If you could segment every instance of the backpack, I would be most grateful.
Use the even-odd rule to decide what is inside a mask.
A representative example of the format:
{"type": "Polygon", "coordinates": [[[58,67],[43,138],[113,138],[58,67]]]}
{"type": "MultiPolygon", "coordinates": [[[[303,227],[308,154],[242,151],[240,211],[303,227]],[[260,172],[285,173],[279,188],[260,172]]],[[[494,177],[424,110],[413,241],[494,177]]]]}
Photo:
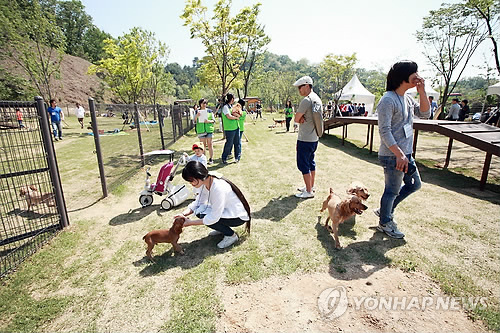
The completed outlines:
{"type": "Polygon", "coordinates": [[[324,132],[323,115],[322,110],[322,106],[321,104],[311,100],[312,104],[312,111],[313,121],[316,133],[321,138],[324,132]]]}

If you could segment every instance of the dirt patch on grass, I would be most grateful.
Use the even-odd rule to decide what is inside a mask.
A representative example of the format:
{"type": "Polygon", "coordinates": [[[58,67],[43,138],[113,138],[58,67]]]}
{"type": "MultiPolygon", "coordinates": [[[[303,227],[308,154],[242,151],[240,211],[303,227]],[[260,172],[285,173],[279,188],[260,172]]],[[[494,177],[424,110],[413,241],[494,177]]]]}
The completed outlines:
{"type": "Polygon", "coordinates": [[[356,302],[368,297],[405,297],[442,296],[439,286],[422,273],[405,273],[401,270],[386,267],[377,271],[368,278],[355,279],[356,273],[348,273],[352,279],[338,280],[326,272],[303,275],[294,274],[288,277],[273,277],[254,283],[225,287],[223,291],[224,312],[218,323],[217,332],[289,332],[293,331],[314,332],[360,332],[364,331],[379,332],[395,331],[402,332],[481,332],[485,331],[482,325],[471,321],[463,310],[457,311],[442,311],[431,307],[424,310],[413,309],[408,311],[379,309],[370,311],[364,308],[363,304],[372,305],[371,302],[364,303],[357,309],[356,302]],[[348,304],[346,312],[336,319],[325,318],[318,308],[318,299],[323,290],[343,286],[347,292],[348,304]]]}

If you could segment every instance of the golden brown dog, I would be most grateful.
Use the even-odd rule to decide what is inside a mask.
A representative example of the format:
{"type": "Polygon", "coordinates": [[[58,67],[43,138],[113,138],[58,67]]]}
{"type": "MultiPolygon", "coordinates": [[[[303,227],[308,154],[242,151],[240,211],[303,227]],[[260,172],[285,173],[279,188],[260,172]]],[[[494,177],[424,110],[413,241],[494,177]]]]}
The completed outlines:
{"type": "Polygon", "coordinates": [[[37,188],[33,185],[28,185],[30,186],[25,186],[20,188],[20,196],[25,198],[27,205],[28,212],[32,206],[36,206],[41,203],[47,204],[47,207],[51,207],[55,206],[54,195],[53,193],[40,193],[37,188]]]}
{"type": "Polygon", "coordinates": [[[330,192],[328,196],[323,203],[320,211],[322,212],[326,209],[328,209],[329,215],[325,222],[325,226],[330,232],[334,234],[335,243],[337,250],[341,248],[338,236],[338,226],[350,217],[356,214],[360,215],[363,211],[367,209],[368,207],[362,203],[360,199],[356,196],[351,196],[347,199],[342,200],[339,196],[334,193],[332,188],[330,188],[330,192]],[[328,222],[331,218],[332,224],[332,228],[329,227],[328,222]]]}
{"type": "Polygon", "coordinates": [[[361,199],[362,201],[366,201],[369,197],[370,195],[368,190],[364,185],[364,184],[358,181],[354,181],[347,190],[346,192],[351,195],[354,195],[361,199]]]}
{"type": "Polygon", "coordinates": [[[184,217],[177,217],[174,221],[172,226],[170,229],[166,229],[154,230],[146,234],[143,238],[148,246],[146,253],[146,256],[153,260],[152,255],[152,251],[154,247],[157,243],[171,243],[175,251],[181,254],[185,254],[183,250],[177,243],[182,232],[183,226],[185,219],[184,217]]]}

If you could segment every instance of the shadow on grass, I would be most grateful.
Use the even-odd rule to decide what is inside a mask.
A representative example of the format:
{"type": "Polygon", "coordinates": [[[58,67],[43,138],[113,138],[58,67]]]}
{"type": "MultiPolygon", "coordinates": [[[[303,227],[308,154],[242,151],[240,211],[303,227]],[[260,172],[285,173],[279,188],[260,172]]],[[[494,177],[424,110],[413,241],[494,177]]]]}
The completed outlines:
{"type": "Polygon", "coordinates": [[[179,267],[183,269],[190,269],[195,267],[202,263],[207,258],[230,250],[246,241],[248,234],[244,233],[239,237],[239,241],[232,246],[225,249],[220,249],[215,245],[222,240],[223,236],[207,236],[189,243],[179,243],[185,253],[184,256],[174,252],[172,247],[167,251],[160,255],[153,256],[154,262],[150,261],[146,256],[139,260],[132,263],[136,266],[148,265],[138,273],[143,277],[147,277],[155,275],[175,267],[179,267]]]}
{"type": "MultiPolygon", "coordinates": [[[[393,261],[389,258],[384,254],[389,250],[406,244],[405,239],[392,239],[372,228],[374,232],[373,236],[367,241],[354,242],[339,250],[335,248],[335,242],[331,234],[326,230],[322,224],[317,223],[315,227],[317,231],[317,237],[328,254],[331,258],[329,266],[329,272],[332,277],[343,280],[353,280],[366,278],[377,271],[386,267],[393,261]]],[[[339,227],[339,236],[346,236],[342,224],[339,227]]],[[[354,232],[347,234],[347,237],[351,237],[354,232]]]]}
{"type": "MultiPolygon", "coordinates": [[[[479,191],[480,182],[478,179],[451,171],[447,169],[438,168],[434,167],[435,161],[423,160],[418,160],[418,149],[417,152],[417,165],[423,181],[429,183],[445,188],[448,190],[467,195],[475,198],[479,198],[496,204],[500,203],[500,199],[497,194],[500,193],[500,185],[492,184],[486,184],[486,191],[479,191]],[[494,196],[491,192],[496,193],[494,196]]],[[[368,148],[362,148],[346,140],[342,147],[342,139],[334,135],[325,135],[320,139],[320,143],[328,147],[337,149],[353,157],[361,159],[379,166],[378,158],[376,152],[369,154],[368,148]]],[[[442,148],[435,148],[436,153],[442,153],[442,148]]],[[[382,168],[380,166],[380,173],[383,174],[382,168]]]]}
{"type": "Polygon", "coordinates": [[[290,213],[297,208],[298,204],[302,199],[295,197],[295,195],[290,195],[285,197],[281,196],[276,198],[272,198],[267,204],[258,211],[252,214],[252,218],[263,219],[270,220],[276,222],[280,221],[286,217],[290,213]]]}
{"type": "MultiPolygon", "coordinates": [[[[121,214],[114,217],[110,220],[109,225],[116,226],[135,222],[140,220],[155,212],[158,216],[162,217],[165,215],[173,216],[172,210],[168,210],[168,211],[161,209],[160,203],[143,208],[141,207],[131,209],[126,213],[121,214]]],[[[185,202],[173,208],[176,210],[181,210],[189,205],[189,201],[185,201],[185,202]]]]}

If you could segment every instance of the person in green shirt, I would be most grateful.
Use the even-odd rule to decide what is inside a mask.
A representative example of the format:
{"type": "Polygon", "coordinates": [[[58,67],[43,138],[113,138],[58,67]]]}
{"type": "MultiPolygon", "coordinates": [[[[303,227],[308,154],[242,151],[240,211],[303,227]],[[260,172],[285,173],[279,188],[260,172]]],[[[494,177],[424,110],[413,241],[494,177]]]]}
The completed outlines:
{"type": "Polygon", "coordinates": [[[209,150],[209,158],[208,163],[209,165],[213,163],[213,147],[212,140],[214,129],[214,125],[215,121],[213,112],[207,108],[207,100],[203,98],[199,100],[199,109],[196,114],[194,118],[194,122],[196,123],[196,132],[200,140],[203,144],[205,148],[209,150]]]}
{"type": "MultiPolygon", "coordinates": [[[[242,138],[244,135],[244,131],[245,121],[247,113],[244,108],[244,107],[246,103],[243,99],[239,99],[237,103],[237,104],[241,105],[241,115],[238,121],[240,130],[240,155],[241,153],[241,142],[242,138]]],[[[247,141],[248,143],[248,138],[247,141]]]]}
{"type": "Polygon", "coordinates": [[[289,99],[286,103],[285,110],[286,127],[286,131],[288,132],[290,128],[290,123],[292,119],[294,116],[294,109],[292,104],[290,100],[289,99]]]}

